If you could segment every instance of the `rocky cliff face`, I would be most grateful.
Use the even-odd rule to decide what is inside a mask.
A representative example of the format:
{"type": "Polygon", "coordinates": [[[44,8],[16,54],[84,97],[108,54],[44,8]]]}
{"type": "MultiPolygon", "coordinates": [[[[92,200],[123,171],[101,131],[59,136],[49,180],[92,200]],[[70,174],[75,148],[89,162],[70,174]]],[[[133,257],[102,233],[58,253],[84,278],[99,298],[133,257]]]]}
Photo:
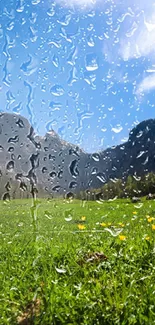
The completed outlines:
{"type": "Polygon", "coordinates": [[[130,132],[128,141],[122,145],[116,146],[99,153],[89,154],[84,152],[78,147],[61,140],[59,136],[52,130],[43,137],[35,136],[33,129],[27,120],[23,117],[15,114],[1,113],[0,116],[0,197],[9,195],[14,198],[31,196],[31,191],[32,185],[37,187],[39,196],[47,197],[61,195],[63,196],[70,192],[75,193],[85,189],[101,187],[111,178],[126,178],[129,174],[141,175],[148,172],[155,171],[155,120],[151,119],[140,123],[130,132]]]}

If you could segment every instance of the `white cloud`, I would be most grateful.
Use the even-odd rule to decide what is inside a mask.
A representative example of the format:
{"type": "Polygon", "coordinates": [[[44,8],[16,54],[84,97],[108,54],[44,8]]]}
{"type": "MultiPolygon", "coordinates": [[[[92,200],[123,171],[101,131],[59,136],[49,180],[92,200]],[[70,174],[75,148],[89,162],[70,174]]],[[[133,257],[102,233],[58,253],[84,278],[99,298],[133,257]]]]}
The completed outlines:
{"type": "Polygon", "coordinates": [[[146,24],[142,25],[144,26],[139,26],[137,31],[136,35],[135,35],[129,39],[126,38],[121,41],[121,45],[120,52],[124,60],[128,60],[132,58],[138,58],[142,56],[152,56],[153,53],[154,55],[155,49],[155,24],[150,24],[151,27],[152,25],[152,31],[149,30],[146,26],[146,24]]]}
{"type": "MultiPolygon", "coordinates": [[[[139,58],[145,56],[153,57],[155,52],[155,4],[153,0],[148,0],[148,6],[144,5],[140,8],[139,9],[133,19],[130,25],[130,27],[126,28],[121,38],[120,45],[120,53],[121,57],[125,60],[128,60],[134,58],[139,58]]],[[[139,0],[139,5],[140,3],[141,0],[139,0]]],[[[138,0],[137,0],[137,4],[138,4],[138,0]]]]}
{"type": "Polygon", "coordinates": [[[105,0],[56,0],[56,2],[66,7],[77,7],[81,9],[86,9],[95,7],[99,2],[103,2],[105,0]]]}
{"type": "Polygon", "coordinates": [[[139,85],[136,91],[136,94],[139,95],[144,94],[142,93],[148,92],[154,89],[155,89],[155,73],[154,73],[150,75],[146,77],[145,77],[139,85]]]}

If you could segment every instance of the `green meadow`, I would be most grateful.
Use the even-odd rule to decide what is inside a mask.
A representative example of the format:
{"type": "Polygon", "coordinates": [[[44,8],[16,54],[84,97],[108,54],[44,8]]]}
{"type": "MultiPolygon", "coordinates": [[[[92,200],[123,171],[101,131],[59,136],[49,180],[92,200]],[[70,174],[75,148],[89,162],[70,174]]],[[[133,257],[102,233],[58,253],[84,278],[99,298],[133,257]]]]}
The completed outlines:
{"type": "Polygon", "coordinates": [[[30,200],[18,200],[7,202],[0,201],[0,325],[26,325],[30,324],[51,325],[79,325],[110,325],[145,324],[150,325],[155,324],[155,201],[148,201],[144,198],[141,203],[134,204],[127,200],[101,201],[97,202],[56,200],[38,200],[35,208],[30,200]]]}

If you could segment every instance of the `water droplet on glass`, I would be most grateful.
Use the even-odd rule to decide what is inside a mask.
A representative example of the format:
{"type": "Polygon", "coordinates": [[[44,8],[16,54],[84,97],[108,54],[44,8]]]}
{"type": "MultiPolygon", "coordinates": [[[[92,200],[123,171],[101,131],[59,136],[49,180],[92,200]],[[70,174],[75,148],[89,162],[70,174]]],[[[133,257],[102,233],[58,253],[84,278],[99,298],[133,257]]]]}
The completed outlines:
{"type": "Polygon", "coordinates": [[[69,188],[72,188],[70,189],[75,188],[76,188],[78,184],[76,184],[78,183],[73,181],[69,183],[69,188]]]}
{"type": "Polygon", "coordinates": [[[7,192],[8,193],[4,193],[3,197],[2,195],[2,200],[8,202],[9,202],[11,198],[9,193],[7,192]]]}
{"type": "Polygon", "coordinates": [[[87,44],[91,47],[94,47],[95,45],[95,44],[94,40],[92,36],[88,36],[87,40],[87,44]]]}
{"type": "Polygon", "coordinates": [[[54,85],[51,89],[52,90],[50,90],[53,95],[56,96],[60,96],[64,95],[64,90],[62,86],[58,85],[54,85]]]}
{"type": "Polygon", "coordinates": [[[53,17],[55,14],[55,9],[53,5],[52,7],[47,10],[47,15],[51,17],[53,17]]]}
{"type": "Polygon", "coordinates": [[[123,228],[111,228],[113,229],[109,228],[104,228],[105,231],[107,231],[114,237],[118,236],[123,230],[123,228]]]}
{"type": "Polygon", "coordinates": [[[57,185],[53,187],[52,190],[52,191],[57,192],[59,192],[61,187],[58,185],[57,185]]]}
{"type": "Polygon", "coordinates": [[[64,269],[56,268],[55,266],[56,271],[61,274],[67,273],[66,272],[66,270],[64,269]]]}
{"type": "Polygon", "coordinates": [[[13,21],[9,23],[8,24],[6,28],[7,28],[7,30],[11,31],[14,27],[14,22],[13,21]]]}
{"type": "Polygon", "coordinates": [[[111,130],[115,133],[120,133],[123,129],[123,127],[119,125],[117,126],[112,128],[111,130]]]}
{"type": "Polygon", "coordinates": [[[24,9],[24,0],[19,0],[17,3],[16,11],[20,13],[22,13],[24,9]]]}
{"type": "Polygon", "coordinates": [[[56,67],[60,66],[59,65],[59,60],[58,56],[54,55],[52,61],[53,65],[56,67]]]}
{"type": "Polygon", "coordinates": [[[51,178],[55,178],[57,174],[55,173],[57,172],[52,172],[49,174],[51,178]]]}
{"type": "Polygon", "coordinates": [[[31,75],[35,72],[36,72],[36,71],[38,67],[38,63],[36,59],[30,55],[29,56],[29,60],[23,63],[20,68],[26,76],[30,76],[31,75]]]}
{"type": "Polygon", "coordinates": [[[70,22],[71,18],[71,14],[67,14],[65,15],[59,20],[57,20],[59,24],[64,25],[62,26],[67,26],[70,22]]]}
{"type": "Polygon", "coordinates": [[[92,159],[97,162],[100,160],[100,155],[96,153],[95,153],[93,154],[92,155],[92,159]]]}
{"type": "Polygon", "coordinates": [[[106,183],[106,179],[104,174],[100,172],[98,174],[97,172],[97,177],[102,183],[106,183]]]}
{"type": "Polygon", "coordinates": [[[94,71],[98,69],[97,56],[93,53],[91,54],[87,54],[85,60],[85,64],[87,72],[88,71],[94,71]]]}
{"type": "Polygon", "coordinates": [[[44,216],[50,220],[53,218],[50,212],[46,210],[44,214],[44,216]]]}
{"type": "Polygon", "coordinates": [[[41,1],[42,0],[32,0],[32,4],[35,5],[39,4],[41,1]]]}
{"type": "Polygon", "coordinates": [[[21,181],[20,185],[20,189],[25,192],[26,190],[27,192],[27,184],[26,186],[25,182],[21,181]]]}
{"type": "Polygon", "coordinates": [[[10,172],[12,172],[14,169],[14,161],[9,161],[6,166],[6,169],[10,172]]]}
{"type": "Polygon", "coordinates": [[[69,168],[71,175],[76,178],[79,174],[78,165],[78,161],[77,160],[73,160],[70,165],[69,168]]]}

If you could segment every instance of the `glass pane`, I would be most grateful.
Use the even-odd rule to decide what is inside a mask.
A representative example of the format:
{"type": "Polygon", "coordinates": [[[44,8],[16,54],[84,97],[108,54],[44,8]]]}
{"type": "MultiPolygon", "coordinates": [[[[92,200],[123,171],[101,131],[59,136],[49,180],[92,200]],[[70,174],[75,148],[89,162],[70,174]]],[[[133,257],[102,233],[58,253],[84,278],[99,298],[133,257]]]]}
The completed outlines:
{"type": "Polygon", "coordinates": [[[155,5],[153,0],[54,0],[2,0],[0,4],[0,188],[0,228],[1,262],[0,281],[2,285],[0,293],[0,325],[19,324],[84,324],[88,325],[129,324],[155,324],[154,291],[155,260],[154,256],[155,222],[154,212],[155,208],[155,132],[154,103],[155,75],[155,5]]]}

